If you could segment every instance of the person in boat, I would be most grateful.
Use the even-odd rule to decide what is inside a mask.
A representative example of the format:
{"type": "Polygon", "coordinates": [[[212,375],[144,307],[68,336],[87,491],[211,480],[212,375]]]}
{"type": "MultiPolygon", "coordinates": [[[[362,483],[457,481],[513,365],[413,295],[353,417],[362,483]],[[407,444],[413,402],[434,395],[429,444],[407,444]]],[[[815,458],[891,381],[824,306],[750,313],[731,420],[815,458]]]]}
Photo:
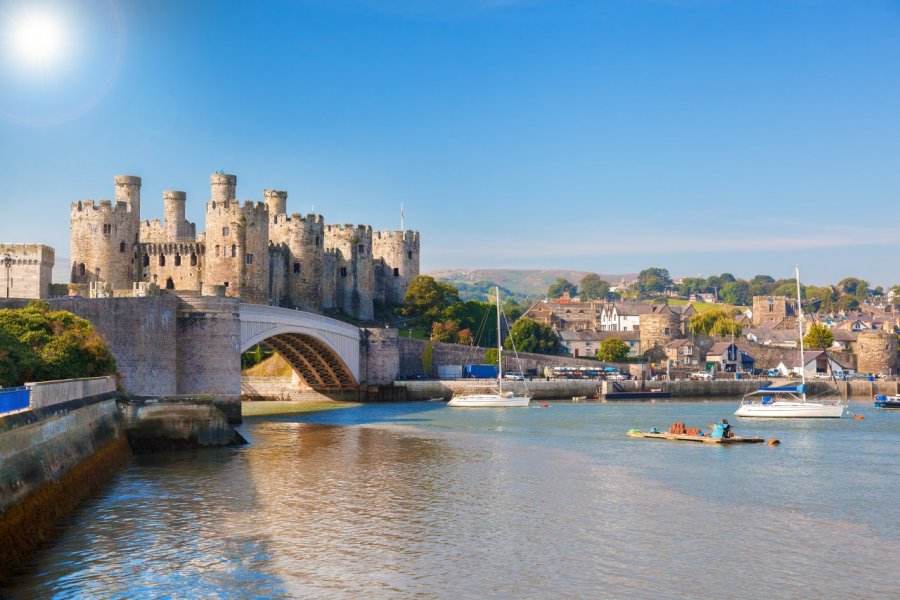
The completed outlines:
{"type": "Polygon", "coordinates": [[[723,418],[720,423],[715,423],[713,427],[712,438],[730,438],[734,436],[731,426],[728,422],[726,418],[723,418]]]}

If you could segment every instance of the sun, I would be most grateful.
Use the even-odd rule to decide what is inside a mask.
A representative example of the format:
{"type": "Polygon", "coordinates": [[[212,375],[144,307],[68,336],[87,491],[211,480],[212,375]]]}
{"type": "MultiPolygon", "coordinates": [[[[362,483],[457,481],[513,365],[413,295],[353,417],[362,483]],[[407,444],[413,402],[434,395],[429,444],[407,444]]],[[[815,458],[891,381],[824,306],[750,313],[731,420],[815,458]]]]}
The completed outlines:
{"type": "Polygon", "coordinates": [[[14,59],[21,67],[48,70],[61,61],[68,42],[66,29],[62,16],[47,9],[33,8],[22,13],[11,20],[8,38],[14,59]]]}

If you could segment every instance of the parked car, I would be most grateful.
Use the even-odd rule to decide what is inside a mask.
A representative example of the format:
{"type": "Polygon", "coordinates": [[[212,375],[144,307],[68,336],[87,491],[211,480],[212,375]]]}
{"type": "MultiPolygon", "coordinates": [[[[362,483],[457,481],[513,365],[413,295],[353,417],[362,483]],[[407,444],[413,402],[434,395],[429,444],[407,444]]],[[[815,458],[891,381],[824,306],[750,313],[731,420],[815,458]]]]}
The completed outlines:
{"type": "Polygon", "coordinates": [[[832,377],[833,376],[829,373],[823,372],[816,372],[814,375],[815,378],[820,379],[831,379],[832,377]]]}
{"type": "Polygon", "coordinates": [[[525,379],[524,374],[520,372],[508,372],[504,374],[504,379],[511,380],[524,381],[525,379]]]}
{"type": "Polygon", "coordinates": [[[606,374],[606,380],[626,380],[630,379],[630,375],[625,373],[616,372],[606,374]]]}
{"type": "Polygon", "coordinates": [[[766,371],[766,375],[769,377],[780,377],[781,375],[780,371],[776,369],[770,369],[766,371]]]}
{"type": "Polygon", "coordinates": [[[710,381],[715,379],[714,374],[704,370],[698,371],[691,374],[691,380],[701,380],[710,381]]]}

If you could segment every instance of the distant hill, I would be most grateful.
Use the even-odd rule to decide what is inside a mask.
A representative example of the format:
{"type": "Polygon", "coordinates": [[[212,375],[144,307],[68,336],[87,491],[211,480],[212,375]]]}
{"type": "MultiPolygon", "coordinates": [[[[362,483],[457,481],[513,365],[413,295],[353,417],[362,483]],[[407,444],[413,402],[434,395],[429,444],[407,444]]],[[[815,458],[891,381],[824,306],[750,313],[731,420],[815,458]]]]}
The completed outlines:
{"type": "MultiPolygon", "coordinates": [[[[501,287],[501,296],[509,295],[521,298],[542,298],[549,287],[557,278],[561,277],[577,285],[588,272],[559,269],[549,270],[478,269],[450,269],[427,273],[436,279],[450,283],[459,288],[462,299],[476,298],[495,285],[501,287]]],[[[603,279],[614,285],[622,281],[636,279],[637,274],[597,274],[603,279]]]]}

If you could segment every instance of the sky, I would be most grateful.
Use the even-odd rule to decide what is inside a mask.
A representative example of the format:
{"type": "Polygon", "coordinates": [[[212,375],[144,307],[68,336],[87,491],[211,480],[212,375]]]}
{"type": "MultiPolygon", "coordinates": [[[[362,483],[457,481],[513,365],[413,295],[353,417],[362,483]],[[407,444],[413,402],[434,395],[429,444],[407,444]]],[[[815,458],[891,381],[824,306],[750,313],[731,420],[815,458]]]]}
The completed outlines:
{"type": "Polygon", "coordinates": [[[900,282],[897,237],[900,196],[900,2],[805,0],[307,0],[259,1],[5,0],[0,6],[0,242],[44,243],[56,247],[58,260],[69,257],[69,207],[73,200],[112,198],[115,174],[142,176],[142,218],[162,218],[162,190],[187,191],[187,217],[202,229],[211,172],[236,173],[239,199],[262,200],[264,187],[288,190],[288,212],[322,213],[327,223],[364,223],[376,229],[399,229],[402,203],[408,227],[422,232],[422,271],[452,268],[570,269],[623,274],[652,266],[667,268],[674,277],[715,274],[791,276],[797,262],[805,283],[824,284],[854,275],[886,287],[900,282]]]}

